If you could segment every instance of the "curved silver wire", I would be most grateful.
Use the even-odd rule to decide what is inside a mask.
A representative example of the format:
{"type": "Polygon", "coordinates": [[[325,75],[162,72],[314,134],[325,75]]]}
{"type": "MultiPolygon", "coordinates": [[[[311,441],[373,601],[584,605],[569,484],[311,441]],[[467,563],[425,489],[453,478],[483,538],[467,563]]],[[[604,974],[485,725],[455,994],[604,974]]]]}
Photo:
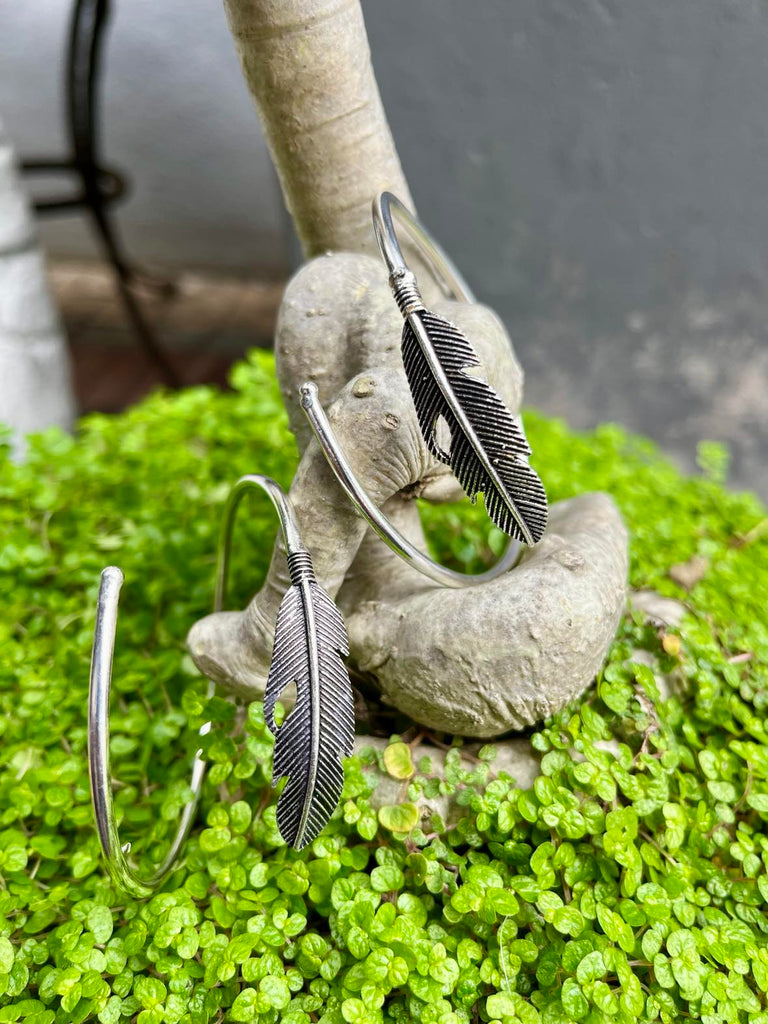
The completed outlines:
{"type": "Polygon", "coordinates": [[[374,232],[382,255],[387,266],[391,280],[410,273],[398,241],[394,226],[393,215],[405,229],[407,234],[425,260],[446,297],[459,301],[472,302],[476,301],[471,289],[449,257],[414,215],[394,194],[384,191],[373,200],[372,208],[374,232]]]}
{"type": "MultiPolygon", "coordinates": [[[[109,566],[102,571],[98,600],[90,674],[88,718],[88,753],[92,800],[98,834],[109,874],[118,887],[133,897],[147,898],[159,887],[173,869],[194,821],[206,769],[206,763],[199,748],[194,757],[190,782],[191,797],[182,810],[178,826],[169,850],[159,867],[148,877],[142,878],[128,862],[131,844],[120,842],[111,781],[109,707],[119,594],[125,577],[119,567],[109,566]]],[[[246,491],[258,487],[268,495],[277,512],[288,554],[303,550],[293,509],[289,498],[273,479],[259,474],[249,474],[239,479],[232,488],[225,504],[218,544],[215,592],[213,611],[218,612],[223,608],[229,565],[232,533],[237,507],[246,491]]],[[[200,737],[210,731],[211,725],[209,721],[200,728],[200,737]]],[[[207,697],[212,697],[215,691],[215,683],[209,682],[207,697]]]]}
{"type": "Polygon", "coordinates": [[[317,385],[308,381],[300,387],[301,406],[328,462],[345,494],[370,526],[384,542],[412,568],[440,585],[456,589],[464,588],[491,581],[509,571],[519,559],[522,546],[518,541],[511,540],[496,565],[481,574],[464,574],[442,566],[416,547],[396,529],[371,499],[354,473],[341,448],[319,399],[317,385]]]}

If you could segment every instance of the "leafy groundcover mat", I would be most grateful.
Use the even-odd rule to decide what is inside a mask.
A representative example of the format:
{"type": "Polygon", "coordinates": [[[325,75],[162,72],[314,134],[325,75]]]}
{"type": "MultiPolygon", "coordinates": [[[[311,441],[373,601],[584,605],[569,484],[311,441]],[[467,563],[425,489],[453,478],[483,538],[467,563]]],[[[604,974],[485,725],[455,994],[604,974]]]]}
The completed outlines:
{"type": "MultiPolygon", "coordinates": [[[[219,511],[229,486],[242,472],[267,472],[287,486],[297,460],[268,355],[257,354],[233,372],[231,393],[202,388],[152,397],[120,416],[89,416],[73,439],[54,432],[35,439],[23,465],[0,464],[0,1021],[53,1022],[344,1022],[417,1021],[452,1024],[494,1021],[550,1024],[690,1020],[768,1024],[768,732],[766,728],[768,552],[766,512],[755,497],[726,491],[727,454],[714,443],[700,446],[701,475],[685,478],[648,443],[610,425],[584,435],[530,412],[525,423],[552,501],[589,489],[608,490],[619,504],[632,533],[631,585],[674,598],[686,607],[679,628],[662,627],[638,611],[627,614],[604,670],[586,696],[531,734],[541,773],[529,790],[495,769],[492,743],[468,760],[457,742],[439,775],[400,745],[387,756],[368,750],[348,762],[342,805],[322,836],[300,855],[287,849],[276,832],[270,776],[272,743],[257,702],[240,715],[223,698],[205,702],[205,685],[182,648],[188,626],[210,609],[219,511]],[[145,870],[160,859],[187,794],[186,778],[199,724],[211,716],[217,724],[204,743],[211,765],[196,826],[181,863],[160,893],[145,903],[122,898],[105,876],[92,823],[86,757],[86,698],[95,601],[101,567],[114,562],[125,570],[112,701],[112,751],[122,835],[145,870]],[[460,820],[414,828],[421,796],[452,793],[460,820]],[[404,777],[404,805],[374,809],[369,799],[377,768],[404,777]]],[[[497,542],[481,509],[454,507],[424,510],[438,556],[477,569],[497,542]]],[[[266,570],[275,524],[267,501],[251,501],[238,529],[230,605],[243,606],[266,570]]]]}

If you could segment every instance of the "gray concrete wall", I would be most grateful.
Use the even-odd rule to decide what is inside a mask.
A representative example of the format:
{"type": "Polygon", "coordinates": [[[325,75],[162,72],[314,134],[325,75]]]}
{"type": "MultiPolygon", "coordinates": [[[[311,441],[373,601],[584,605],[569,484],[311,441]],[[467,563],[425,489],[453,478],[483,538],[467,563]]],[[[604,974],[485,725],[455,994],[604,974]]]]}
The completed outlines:
{"type": "MultiPolygon", "coordinates": [[[[478,293],[506,319],[526,368],[528,401],[584,427],[610,417],[651,435],[690,465],[698,437],[717,437],[733,444],[735,481],[768,489],[767,447],[768,323],[768,5],[758,0],[570,0],[363,0],[378,78],[401,155],[423,218],[450,251],[478,293]]],[[[106,116],[108,154],[133,172],[137,191],[120,215],[133,250],[145,258],[281,274],[293,259],[264,143],[246,95],[218,0],[117,0],[117,19],[109,43],[106,116]]],[[[34,5],[17,5],[0,35],[0,88],[9,130],[22,150],[46,148],[59,137],[55,71],[68,0],[40,0],[34,5]]],[[[44,233],[54,251],[84,251],[83,230],[56,225],[44,233]]]]}
{"type": "Polygon", "coordinates": [[[468,275],[493,298],[518,312],[546,310],[553,300],[581,301],[599,318],[640,305],[659,304],[692,287],[721,291],[763,284],[768,268],[768,7],[761,2],[716,0],[484,0],[477,3],[399,0],[364,2],[385,103],[422,211],[453,247],[462,246],[468,275]]]}
{"type": "Polygon", "coordinates": [[[527,400],[585,427],[610,417],[651,435],[690,466],[699,437],[714,437],[732,444],[734,482],[768,491],[768,298],[768,6],[756,0],[515,0],[482,0],[473,4],[440,0],[363,0],[382,91],[417,204],[481,296],[505,317],[527,370],[527,400]]]}

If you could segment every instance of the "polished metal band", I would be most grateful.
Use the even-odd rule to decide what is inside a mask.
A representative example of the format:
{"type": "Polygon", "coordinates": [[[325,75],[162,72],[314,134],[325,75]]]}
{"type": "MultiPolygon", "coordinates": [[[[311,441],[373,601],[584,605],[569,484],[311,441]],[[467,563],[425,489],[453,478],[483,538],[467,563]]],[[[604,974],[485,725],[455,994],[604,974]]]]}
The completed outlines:
{"type": "Polygon", "coordinates": [[[449,257],[410,210],[391,192],[382,192],[373,200],[372,211],[374,231],[380,251],[388,269],[391,281],[410,273],[401,249],[394,226],[394,220],[398,221],[405,230],[411,241],[429,267],[445,296],[452,299],[471,303],[476,301],[471,289],[449,257]]]}
{"type": "Polygon", "coordinates": [[[413,569],[442,586],[457,589],[464,588],[491,581],[509,571],[520,557],[521,544],[511,540],[497,564],[481,574],[463,574],[441,565],[416,547],[397,530],[371,499],[356,476],[343,452],[319,399],[315,383],[305,383],[300,390],[301,406],[328,462],[344,492],[365,520],[383,541],[413,569]]]}
{"type": "MultiPolygon", "coordinates": [[[[173,869],[193,824],[206,770],[206,763],[199,749],[194,756],[189,788],[193,794],[182,810],[178,826],[167,855],[154,873],[143,879],[129,863],[130,843],[120,844],[116,812],[113,798],[109,744],[110,740],[109,707],[119,594],[124,578],[120,568],[112,566],[103,569],[98,599],[90,673],[88,724],[88,753],[92,800],[98,834],[109,874],[119,888],[135,898],[147,898],[160,886],[173,869]]],[[[224,604],[235,513],[242,498],[247,491],[257,488],[267,493],[277,511],[288,555],[303,552],[293,508],[282,488],[271,478],[253,473],[239,479],[231,490],[224,508],[218,548],[214,611],[220,611],[224,604]]],[[[210,722],[200,728],[201,737],[211,730],[210,722]]],[[[210,681],[208,689],[208,698],[214,695],[215,687],[210,681]]]]}

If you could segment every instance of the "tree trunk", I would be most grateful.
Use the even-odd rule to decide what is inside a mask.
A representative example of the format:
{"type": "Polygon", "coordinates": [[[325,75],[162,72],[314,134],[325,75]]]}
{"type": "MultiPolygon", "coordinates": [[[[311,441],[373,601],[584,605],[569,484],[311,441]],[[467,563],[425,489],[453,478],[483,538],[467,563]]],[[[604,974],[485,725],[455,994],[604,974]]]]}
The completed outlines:
{"type": "Polygon", "coordinates": [[[372,70],[368,43],[359,0],[223,0],[245,78],[257,106],[290,213],[307,258],[328,251],[375,252],[370,210],[372,197],[383,189],[393,190],[405,203],[412,204],[372,70]]]}

